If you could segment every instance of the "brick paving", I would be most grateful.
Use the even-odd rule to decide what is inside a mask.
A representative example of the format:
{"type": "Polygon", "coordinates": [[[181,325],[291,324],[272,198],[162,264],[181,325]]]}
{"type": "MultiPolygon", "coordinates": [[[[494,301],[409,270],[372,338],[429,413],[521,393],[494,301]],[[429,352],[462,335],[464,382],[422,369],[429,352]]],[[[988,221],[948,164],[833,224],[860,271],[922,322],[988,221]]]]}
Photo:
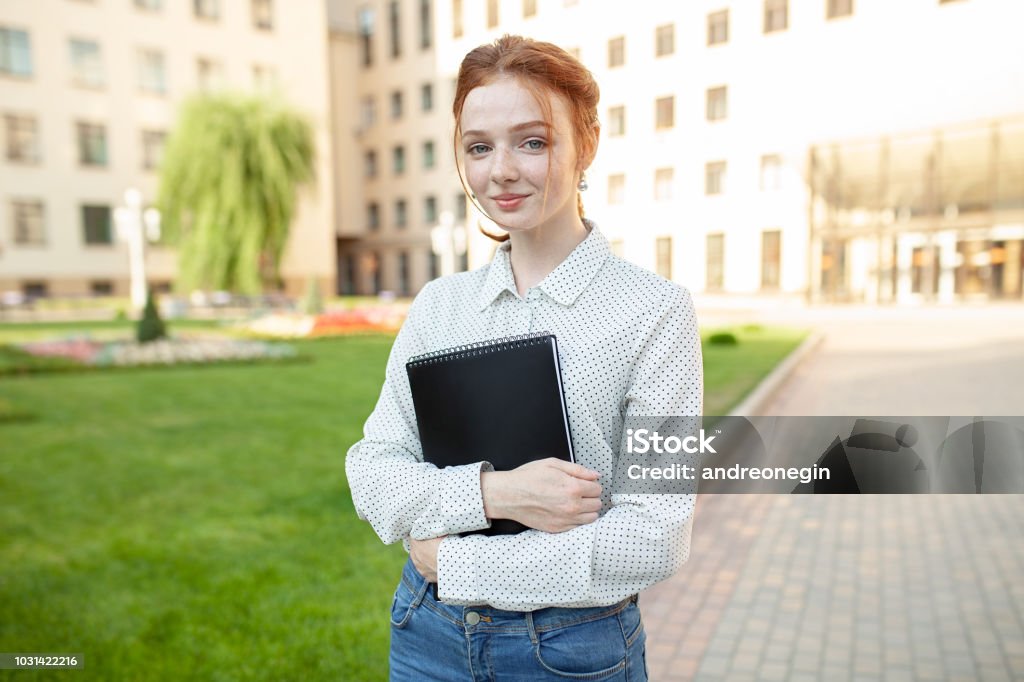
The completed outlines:
{"type": "MultiPolygon", "coordinates": [[[[642,593],[640,601],[648,631],[648,662],[652,680],[1024,680],[1024,495],[870,495],[857,496],[701,495],[697,499],[690,559],[678,575],[642,593]]],[[[895,335],[892,324],[858,320],[825,323],[827,338],[817,352],[796,370],[762,414],[924,414],[941,405],[947,415],[1022,413],[1024,389],[1018,379],[1024,365],[1024,343],[1007,343],[1020,329],[1000,315],[972,312],[968,334],[962,321],[929,311],[923,319],[903,318],[895,335]],[[889,382],[886,391],[872,393],[869,411],[862,390],[871,386],[871,371],[881,372],[889,382]],[[928,353],[919,353],[912,372],[903,364],[916,339],[928,338],[928,353]],[[982,386],[964,384],[969,377],[981,378],[982,386]]]]}

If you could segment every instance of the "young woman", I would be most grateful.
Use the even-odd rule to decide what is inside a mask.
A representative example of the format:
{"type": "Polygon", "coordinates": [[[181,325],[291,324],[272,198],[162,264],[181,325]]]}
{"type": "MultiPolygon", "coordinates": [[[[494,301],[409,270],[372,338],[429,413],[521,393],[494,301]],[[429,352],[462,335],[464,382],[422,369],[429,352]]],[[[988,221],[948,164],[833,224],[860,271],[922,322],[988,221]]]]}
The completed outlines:
{"type": "MultiPolygon", "coordinates": [[[[584,218],[580,193],[587,188],[584,173],[598,149],[598,88],[587,68],[558,46],[512,35],[470,51],[461,65],[454,102],[456,156],[460,173],[478,207],[506,232],[488,266],[432,281],[416,297],[391,351],[380,399],[365,425],[365,437],[347,452],[346,470],[356,509],[386,544],[402,540],[410,554],[392,603],[391,680],[646,680],[645,638],[636,593],[672,575],[688,557],[693,495],[618,494],[599,483],[614,472],[627,416],[699,415],[702,404],[702,357],[692,302],[686,289],[614,256],[596,224],[584,218]],[[506,472],[494,471],[488,462],[440,469],[423,461],[404,363],[413,355],[542,329],[557,336],[563,382],[577,463],[545,458],[506,472]],[[515,519],[530,528],[517,535],[459,535],[489,526],[492,519],[515,519]]],[[[502,411],[502,394],[494,393],[493,410],[502,411]]]]}

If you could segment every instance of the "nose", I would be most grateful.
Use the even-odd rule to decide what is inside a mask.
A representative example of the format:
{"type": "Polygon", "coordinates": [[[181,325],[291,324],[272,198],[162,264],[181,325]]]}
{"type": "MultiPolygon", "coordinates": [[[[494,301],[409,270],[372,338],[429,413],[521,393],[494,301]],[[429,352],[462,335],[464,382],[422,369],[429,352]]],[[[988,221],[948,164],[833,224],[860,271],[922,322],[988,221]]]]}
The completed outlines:
{"type": "Polygon", "coordinates": [[[490,178],[494,183],[503,184],[507,182],[512,182],[518,179],[518,170],[511,152],[503,148],[497,148],[492,156],[493,162],[492,162],[490,178]]]}

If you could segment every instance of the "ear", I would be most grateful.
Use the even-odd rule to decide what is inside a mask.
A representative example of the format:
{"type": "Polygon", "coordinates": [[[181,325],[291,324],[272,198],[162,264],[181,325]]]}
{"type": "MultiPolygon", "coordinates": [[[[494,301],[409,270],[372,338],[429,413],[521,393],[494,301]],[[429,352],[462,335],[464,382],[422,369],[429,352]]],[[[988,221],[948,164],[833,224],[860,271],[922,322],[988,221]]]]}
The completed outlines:
{"type": "Polygon", "coordinates": [[[595,123],[589,140],[587,140],[587,145],[580,156],[577,165],[577,171],[585,171],[591,164],[595,158],[600,137],[600,132],[601,128],[599,123],[595,123]]]}

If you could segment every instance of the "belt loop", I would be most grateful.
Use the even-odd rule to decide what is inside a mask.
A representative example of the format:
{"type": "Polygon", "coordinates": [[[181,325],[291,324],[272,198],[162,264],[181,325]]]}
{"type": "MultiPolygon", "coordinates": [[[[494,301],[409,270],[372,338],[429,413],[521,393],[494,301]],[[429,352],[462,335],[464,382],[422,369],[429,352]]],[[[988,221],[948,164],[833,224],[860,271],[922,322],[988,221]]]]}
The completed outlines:
{"type": "Polygon", "coordinates": [[[536,646],[538,643],[538,639],[537,634],[535,628],[533,617],[533,612],[526,612],[525,617],[528,631],[532,644],[536,646]]]}

